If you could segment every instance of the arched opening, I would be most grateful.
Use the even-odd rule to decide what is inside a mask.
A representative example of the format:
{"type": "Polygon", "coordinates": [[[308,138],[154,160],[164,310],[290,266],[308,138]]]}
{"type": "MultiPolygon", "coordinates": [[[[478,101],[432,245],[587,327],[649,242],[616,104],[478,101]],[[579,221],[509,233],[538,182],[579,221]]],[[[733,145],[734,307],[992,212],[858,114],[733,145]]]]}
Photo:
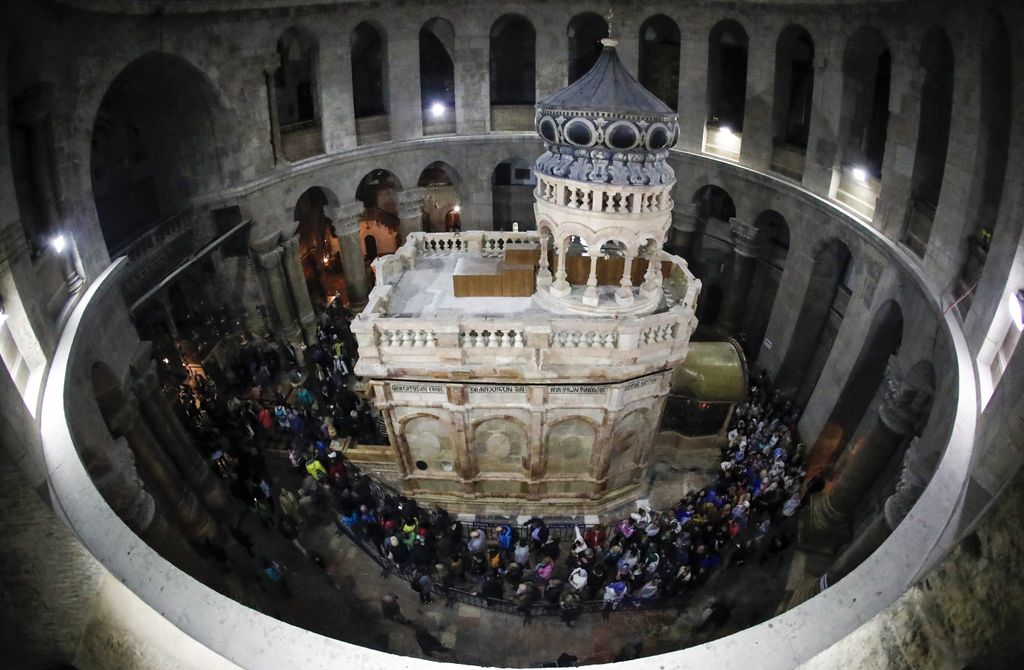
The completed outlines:
{"type": "Polygon", "coordinates": [[[856,360],[848,375],[830,416],[808,455],[808,468],[816,472],[828,468],[835,463],[872,405],[877,403],[880,394],[884,392],[882,381],[889,359],[898,352],[903,336],[903,314],[895,301],[890,299],[875,314],[856,360]]]}
{"type": "Polygon", "coordinates": [[[344,305],[348,303],[347,287],[344,276],[340,241],[325,211],[325,205],[338,202],[336,198],[325,189],[313,186],[300,196],[294,208],[294,220],[298,222],[299,252],[307,287],[314,305],[326,304],[329,297],[340,294],[344,305]]]}
{"type": "Polygon", "coordinates": [[[356,122],[357,143],[364,144],[386,141],[390,139],[387,69],[387,46],[385,33],[369,22],[364,21],[356,26],[351,37],[351,58],[353,101],[353,109],[356,122]]]}
{"type": "Polygon", "coordinates": [[[423,111],[423,131],[425,135],[448,134],[456,132],[455,121],[455,80],[453,59],[455,32],[450,22],[440,18],[432,18],[421,27],[419,34],[419,51],[421,107],[423,111]]]}
{"type": "Polygon", "coordinates": [[[315,39],[305,31],[298,28],[288,28],[276,43],[281,66],[276,71],[274,79],[278,121],[280,128],[283,153],[288,160],[293,161],[323,153],[323,145],[320,119],[319,90],[317,81],[318,51],[315,39]]]}
{"type": "MultiPolygon", "coordinates": [[[[997,13],[991,10],[985,20],[980,47],[980,61],[979,142],[972,172],[974,178],[971,188],[971,207],[967,210],[974,213],[963,266],[958,278],[958,294],[962,295],[974,287],[981,278],[996,225],[1002,198],[1009,150],[1013,110],[1012,100],[1013,62],[1009,35],[1004,19],[997,13]]],[[[972,298],[969,294],[958,306],[965,317],[972,298]]]]}
{"type": "Polygon", "coordinates": [[[834,197],[867,217],[872,217],[879,191],[887,135],[891,74],[891,54],[886,40],[876,29],[865,27],[856,31],[848,40],[843,59],[843,82],[840,123],[841,153],[839,164],[840,176],[834,197]]]}
{"type": "Polygon", "coordinates": [[[134,61],[119,74],[103,97],[93,128],[91,160],[92,188],[102,233],[112,256],[125,249],[128,244],[170,217],[182,214],[190,208],[192,197],[231,185],[227,159],[236,143],[234,129],[215,89],[205,75],[183,59],[165,54],[149,54],[134,61]]]}
{"type": "Polygon", "coordinates": [[[918,139],[911,182],[911,201],[903,237],[904,243],[921,258],[925,253],[941,190],[947,155],[952,110],[954,65],[952,47],[946,34],[941,28],[932,28],[925,35],[920,55],[920,65],[924,74],[921,92],[918,139]]]}
{"type": "Polygon", "coordinates": [[[847,245],[836,239],[831,239],[820,247],[815,255],[806,291],[797,316],[792,337],[777,376],[776,385],[800,407],[805,404],[818,380],[830,353],[842,322],[851,293],[850,287],[853,268],[852,257],[847,245]]]}
{"type": "Polygon", "coordinates": [[[568,56],[568,83],[571,84],[588,72],[596,62],[600,54],[602,47],[600,40],[608,36],[608,25],[606,19],[595,13],[587,12],[573,16],[568,25],[567,32],[569,49],[568,56]]]}
{"type": "Polygon", "coordinates": [[[721,187],[714,185],[707,185],[697,190],[690,201],[697,206],[697,217],[705,222],[709,219],[715,219],[719,221],[726,222],[735,217],[736,213],[735,205],[730,195],[721,187]]]}
{"type": "Polygon", "coordinates": [[[748,36],[743,27],[735,20],[725,20],[715,24],[709,35],[707,101],[708,116],[704,151],[735,160],[739,157],[745,110],[748,49],[748,36]]]}
{"type": "Polygon", "coordinates": [[[402,189],[400,182],[391,172],[383,169],[375,169],[363,177],[359,183],[356,192],[356,198],[364,204],[364,211],[359,220],[360,236],[363,246],[363,254],[368,264],[379,256],[394,253],[402,242],[399,235],[400,221],[398,216],[397,191],[402,189]]]}
{"type": "Polygon", "coordinates": [[[797,180],[802,179],[804,158],[808,141],[814,85],[814,43],[809,33],[800,25],[790,25],[781,32],[776,44],[773,101],[773,154],[772,169],[797,180]]]}
{"type": "Polygon", "coordinates": [[[724,298],[724,293],[721,287],[716,283],[709,283],[703,290],[697,305],[697,315],[700,325],[705,329],[713,327],[718,321],[724,298]]]}
{"type": "Polygon", "coordinates": [[[452,166],[440,161],[435,161],[426,167],[420,174],[417,186],[425,190],[426,194],[422,203],[423,212],[422,231],[427,232],[450,232],[461,230],[461,209],[457,187],[460,181],[458,174],[452,166]]]}
{"type": "Polygon", "coordinates": [[[490,34],[490,50],[489,61],[490,83],[491,130],[532,130],[534,107],[536,99],[536,32],[531,22],[522,16],[509,14],[501,17],[493,24],[490,34]]]}
{"type": "MultiPolygon", "coordinates": [[[[705,295],[713,283],[727,284],[732,254],[731,245],[726,242],[729,235],[729,221],[736,216],[736,207],[730,195],[721,187],[714,185],[707,185],[697,189],[690,201],[696,206],[697,230],[693,244],[691,271],[705,283],[705,295]]],[[[701,326],[712,324],[701,321],[701,326]]]]}
{"type": "Polygon", "coordinates": [[[536,178],[532,170],[532,164],[523,158],[513,157],[498,164],[492,172],[492,230],[511,231],[513,227],[513,222],[517,222],[520,230],[536,230],[536,225],[533,206],[534,202],[533,190],[536,185],[536,178]]]}
{"type": "Polygon", "coordinates": [[[658,14],[647,19],[640,28],[640,47],[638,73],[638,81],[675,111],[678,107],[681,38],[678,26],[672,19],[662,14],[658,14]]]}
{"type": "Polygon", "coordinates": [[[765,210],[756,217],[754,224],[757,229],[757,237],[759,241],[757,263],[747,302],[747,313],[741,322],[742,332],[746,334],[745,344],[745,352],[750,363],[756,362],[773,308],[778,289],[784,272],[790,243],[790,235],[788,223],[781,214],[773,210],[765,210]]]}

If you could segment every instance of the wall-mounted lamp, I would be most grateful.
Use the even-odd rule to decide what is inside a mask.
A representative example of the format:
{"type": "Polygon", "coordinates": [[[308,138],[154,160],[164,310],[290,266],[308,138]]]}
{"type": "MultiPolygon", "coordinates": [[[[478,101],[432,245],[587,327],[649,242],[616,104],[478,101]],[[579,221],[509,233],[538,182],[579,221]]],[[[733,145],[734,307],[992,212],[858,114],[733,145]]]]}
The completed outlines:
{"type": "Polygon", "coordinates": [[[433,102],[430,108],[431,115],[435,118],[440,118],[444,116],[446,110],[446,106],[440,102],[433,102]]]}
{"type": "Polygon", "coordinates": [[[1011,316],[1015,325],[1018,330],[1024,331],[1024,289],[1019,289],[1009,296],[1009,304],[1011,316]]]}
{"type": "Polygon", "coordinates": [[[453,212],[457,213],[461,212],[461,207],[459,204],[455,204],[453,208],[453,212]]]}
{"type": "Polygon", "coordinates": [[[49,241],[52,247],[58,254],[63,252],[66,246],[66,240],[64,234],[58,234],[49,241]]]}
{"type": "Polygon", "coordinates": [[[852,170],[852,174],[855,180],[859,182],[863,182],[867,179],[867,174],[866,170],[860,167],[854,167],[852,170]]]}

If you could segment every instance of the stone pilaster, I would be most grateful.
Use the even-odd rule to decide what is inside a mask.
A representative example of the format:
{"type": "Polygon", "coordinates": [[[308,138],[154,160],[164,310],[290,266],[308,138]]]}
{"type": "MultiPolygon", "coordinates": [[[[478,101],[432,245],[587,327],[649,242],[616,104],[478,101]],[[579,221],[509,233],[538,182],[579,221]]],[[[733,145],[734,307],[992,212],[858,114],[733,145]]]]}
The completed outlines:
{"type": "MultiPolygon", "coordinates": [[[[842,65],[842,44],[817,43],[814,58],[814,83],[811,121],[802,183],[804,187],[821,196],[828,197],[838,158],[840,141],[841,105],[843,84],[842,65]]],[[[842,31],[833,33],[838,37],[842,31]]]]}
{"type": "Polygon", "coordinates": [[[774,87],[776,74],[774,53],[776,46],[777,30],[771,30],[774,26],[759,25],[751,34],[748,54],[764,54],[765,57],[748,59],[745,108],[740,159],[741,163],[758,170],[767,170],[770,166],[773,147],[773,123],[774,87]]]}
{"type": "Polygon", "coordinates": [[[398,141],[422,137],[422,116],[420,80],[418,27],[396,22],[389,29],[387,44],[387,91],[391,140],[398,141]]]}
{"type": "Polygon", "coordinates": [[[400,231],[403,241],[413,232],[422,232],[422,223],[423,211],[422,204],[426,195],[425,188],[415,188],[397,192],[396,197],[398,208],[398,216],[400,220],[400,231]]]}
{"type": "Polygon", "coordinates": [[[284,273],[303,337],[306,344],[311,345],[316,342],[316,317],[309,294],[299,254],[299,238],[297,232],[282,242],[284,273]]]}
{"type": "Polygon", "coordinates": [[[350,302],[355,305],[365,304],[368,292],[365,261],[362,249],[359,225],[359,218],[364,210],[364,205],[360,201],[354,200],[337,208],[325,208],[325,215],[332,220],[340,242],[343,264],[343,270],[350,302]]]}
{"type": "Polygon", "coordinates": [[[258,266],[263,285],[266,290],[273,323],[276,327],[279,335],[289,341],[299,345],[300,331],[290,300],[282,266],[283,249],[278,246],[257,256],[258,266]]]}
{"type": "Polygon", "coordinates": [[[722,309],[719,327],[725,332],[731,335],[736,335],[747,307],[747,300],[754,277],[759,249],[758,230],[755,226],[732,218],[730,223],[734,241],[733,261],[729,279],[729,286],[722,309]]]}
{"type": "Polygon", "coordinates": [[[263,69],[267,94],[270,131],[274,163],[277,164],[285,161],[283,153],[276,90],[275,75],[280,66],[280,54],[275,51],[264,58],[263,69]]]}

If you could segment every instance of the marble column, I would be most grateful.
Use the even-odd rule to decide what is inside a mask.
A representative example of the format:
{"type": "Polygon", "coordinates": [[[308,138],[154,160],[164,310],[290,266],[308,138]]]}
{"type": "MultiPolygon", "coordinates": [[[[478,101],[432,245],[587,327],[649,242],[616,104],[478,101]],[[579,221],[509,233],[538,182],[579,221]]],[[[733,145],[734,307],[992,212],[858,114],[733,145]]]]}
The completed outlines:
{"type": "Polygon", "coordinates": [[[397,192],[396,197],[398,208],[398,215],[400,222],[400,232],[403,242],[407,239],[409,234],[413,232],[422,232],[423,226],[422,222],[423,214],[422,204],[426,195],[425,188],[415,188],[397,192]]]}
{"type": "Polygon", "coordinates": [[[567,241],[563,239],[557,243],[556,251],[557,255],[557,269],[555,275],[555,280],[549,287],[549,291],[552,295],[563,298],[567,296],[571,293],[571,287],[567,281],[567,274],[565,268],[565,257],[567,241]]]}
{"type": "Polygon", "coordinates": [[[806,548],[830,550],[843,539],[848,531],[848,523],[858,504],[883,471],[894,453],[908,435],[915,433],[931,400],[931,391],[907,383],[895,358],[891,357],[885,371],[885,392],[877,413],[865,419],[869,422],[859,438],[844,451],[836,467],[836,474],[824,491],[814,496],[809,507],[800,518],[800,544],[806,548]]]}
{"type": "Polygon", "coordinates": [[[311,345],[316,343],[316,315],[309,294],[303,270],[301,264],[299,248],[299,238],[297,230],[293,235],[282,242],[283,255],[282,257],[286,280],[305,343],[311,345]]]}
{"type": "Polygon", "coordinates": [[[259,254],[257,258],[264,286],[268,294],[273,323],[274,323],[280,336],[298,347],[300,339],[300,330],[292,308],[282,266],[283,248],[275,247],[269,251],[259,254]]]}
{"type": "Polygon", "coordinates": [[[552,280],[552,276],[549,268],[548,249],[548,241],[550,236],[547,232],[543,232],[540,236],[540,255],[538,263],[537,284],[538,287],[544,287],[549,286],[552,280]]]}
{"type": "Polygon", "coordinates": [[[125,403],[110,418],[109,424],[112,431],[125,437],[136,459],[136,463],[158,491],[173,517],[178,521],[190,540],[200,542],[205,539],[218,540],[220,532],[214,519],[178,472],[141,415],[139,400],[133,395],[129,395],[125,403]]]}
{"type": "Polygon", "coordinates": [[[667,250],[672,254],[682,257],[689,264],[693,264],[693,254],[695,241],[699,230],[699,220],[697,204],[692,203],[677,203],[671,214],[672,220],[668,238],[667,250]]]}
{"type": "Polygon", "coordinates": [[[190,489],[200,497],[206,508],[218,521],[226,521],[234,511],[231,501],[219,479],[199,453],[187,432],[173,412],[160,388],[151,360],[136,376],[133,385],[133,393],[139,400],[141,411],[147,425],[183,476],[190,489]]]}
{"type": "Polygon", "coordinates": [[[749,294],[755,273],[758,254],[759,253],[758,230],[755,226],[735,219],[730,220],[734,241],[733,258],[728,287],[718,325],[721,330],[729,335],[737,335],[746,310],[749,294]]]}
{"type": "Polygon", "coordinates": [[[599,301],[599,297],[597,289],[597,270],[598,254],[590,256],[590,266],[586,289],[582,298],[583,305],[596,306],[599,301]]]}
{"type": "Polygon", "coordinates": [[[354,305],[364,305],[368,296],[366,269],[359,226],[359,218],[364,210],[363,202],[354,200],[334,208],[325,208],[325,215],[332,220],[340,245],[342,255],[343,271],[350,303],[354,305]]]}
{"type": "Polygon", "coordinates": [[[280,53],[274,52],[265,57],[263,64],[263,70],[266,84],[271,140],[274,161],[275,165],[286,160],[283,154],[276,90],[276,73],[280,66],[280,53]]]}
{"type": "Polygon", "coordinates": [[[633,286],[631,276],[632,264],[636,253],[627,248],[625,255],[625,259],[622,277],[620,280],[620,287],[615,294],[615,300],[619,305],[624,306],[632,304],[635,300],[633,293],[633,286]]]}

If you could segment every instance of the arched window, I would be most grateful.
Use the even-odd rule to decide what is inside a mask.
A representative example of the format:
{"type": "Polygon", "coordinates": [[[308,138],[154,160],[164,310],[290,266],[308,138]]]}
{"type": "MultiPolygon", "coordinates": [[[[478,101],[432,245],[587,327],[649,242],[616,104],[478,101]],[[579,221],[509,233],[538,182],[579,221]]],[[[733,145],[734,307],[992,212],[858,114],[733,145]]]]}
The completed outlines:
{"type": "Polygon", "coordinates": [[[490,83],[491,129],[496,130],[528,130],[532,128],[534,110],[533,106],[536,100],[535,29],[527,19],[517,15],[504,15],[493,24],[490,34],[490,57],[489,61],[490,83]]]}
{"type": "Polygon", "coordinates": [[[924,75],[921,92],[918,139],[911,185],[911,205],[903,238],[908,247],[919,256],[924,257],[940,194],[946,162],[952,109],[954,66],[952,48],[946,32],[934,27],[925,36],[920,55],[920,62],[924,75]]]}
{"type": "Polygon", "coordinates": [[[364,203],[364,211],[359,221],[364,257],[371,259],[381,255],[393,253],[401,243],[397,193],[402,187],[397,178],[386,169],[374,169],[361,179],[356,190],[356,198],[364,203]],[[368,238],[373,238],[371,243],[368,238]]]}
{"type": "Polygon", "coordinates": [[[492,172],[492,222],[493,230],[511,231],[513,221],[518,222],[520,230],[532,230],[536,229],[533,207],[533,189],[536,184],[536,178],[533,173],[531,163],[526,159],[515,157],[500,162],[492,172]]]}
{"type": "Polygon", "coordinates": [[[681,40],[678,25],[669,17],[661,14],[649,17],[640,28],[640,47],[638,77],[639,82],[674,110],[678,109],[678,98],[681,40]]]}
{"type": "Polygon", "coordinates": [[[461,206],[458,191],[460,180],[458,173],[451,165],[440,161],[435,161],[423,169],[416,185],[427,192],[422,204],[423,214],[422,231],[427,232],[450,232],[461,229],[461,206]]]}
{"type": "Polygon", "coordinates": [[[390,129],[387,116],[388,115],[386,38],[383,32],[369,22],[362,22],[354,29],[351,39],[351,54],[353,105],[358,143],[363,144],[390,140],[390,129]]]}
{"type": "Polygon", "coordinates": [[[740,24],[732,20],[725,20],[718,23],[712,28],[709,38],[707,104],[708,115],[705,151],[738,161],[740,150],[740,136],[742,132],[745,112],[748,47],[748,35],[740,24]]]}
{"type": "Polygon", "coordinates": [[[455,34],[452,26],[446,19],[434,18],[425,23],[420,29],[419,42],[421,104],[423,111],[423,130],[425,135],[455,133],[455,92],[454,69],[452,54],[454,47],[455,34]]]}
{"type": "Polygon", "coordinates": [[[602,47],[600,40],[608,36],[608,25],[605,19],[597,14],[589,12],[577,15],[571,19],[567,31],[569,46],[568,63],[569,67],[568,80],[570,84],[574,82],[588,72],[593,66],[599,57],[602,47]]]}
{"type": "Polygon", "coordinates": [[[277,116],[285,158],[292,161],[323,153],[317,78],[317,46],[314,38],[305,31],[297,28],[289,28],[276,43],[281,66],[275,72],[274,81],[277,116]]]}
{"type": "Polygon", "coordinates": [[[776,43],[774,88],[773,95],[773,131],[774,147],[772,169],[798,180],[802,177],[804,156],[807,145],[810,125],[814,82],[814,44],[808,32],[799,25],[791,25],[782,31],[776,43]]]}

